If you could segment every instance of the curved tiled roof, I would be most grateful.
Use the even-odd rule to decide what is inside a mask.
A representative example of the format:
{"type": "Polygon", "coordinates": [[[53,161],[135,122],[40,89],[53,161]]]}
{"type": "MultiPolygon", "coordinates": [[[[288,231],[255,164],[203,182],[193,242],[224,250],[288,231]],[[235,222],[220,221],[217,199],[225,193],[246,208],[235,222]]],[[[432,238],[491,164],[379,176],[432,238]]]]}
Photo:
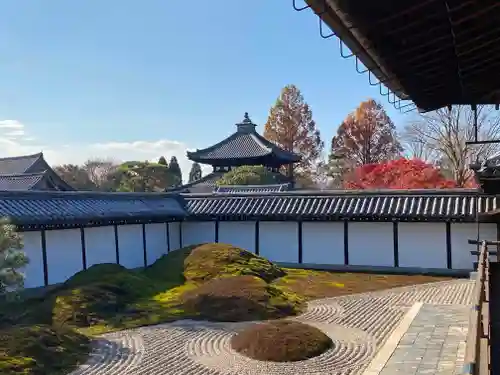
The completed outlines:
{"type": "Polygon", "coordinates": [[[41,172],[39,173],[32,173],[10,174],[0,174],[0,190],[31,190],[35,188],[46,176],[46,172],[41,172]]]}
{"type": "Polygon", "coordinates": [[[187,152],[187,155],[190,160],[207,164],[222,160],[227,161],[231,160],[260,158],[268,156],[272,156],[284,164],[296,162],[300,161],[300,156],[291,152],[282,149],[273,143],[269,141],[255,131],[255,126],[245,113],[245,119],[242,123],[238,124],[238,130],[227,138],[216,144],[210,147],[192,152],[187,152]]]}
{"type": "Polygon", "coordinates": [[[0,158],[0,174],[18,174],[32,172],[42,172],[40,171],[31,171],[30,168],[35,165],[36,162],[43,158],[43,154],[38,152],[37,154],[27,155],[14,157],[10,157],[0,158]]]}

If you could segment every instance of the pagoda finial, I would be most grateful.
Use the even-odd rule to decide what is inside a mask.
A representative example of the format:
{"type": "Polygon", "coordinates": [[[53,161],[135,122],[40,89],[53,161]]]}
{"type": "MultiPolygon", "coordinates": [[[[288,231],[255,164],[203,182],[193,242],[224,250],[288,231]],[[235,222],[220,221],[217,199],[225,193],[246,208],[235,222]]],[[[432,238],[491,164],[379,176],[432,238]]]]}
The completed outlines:
{"type": "Polygon", "coordinates": [[[236,124],[239,132],[251,132],[255,130],[255,124],[253,124],[249,116],[248,112],[245,112],[244,114],[244,118],[242,122],[238,124],[236,124]]]}

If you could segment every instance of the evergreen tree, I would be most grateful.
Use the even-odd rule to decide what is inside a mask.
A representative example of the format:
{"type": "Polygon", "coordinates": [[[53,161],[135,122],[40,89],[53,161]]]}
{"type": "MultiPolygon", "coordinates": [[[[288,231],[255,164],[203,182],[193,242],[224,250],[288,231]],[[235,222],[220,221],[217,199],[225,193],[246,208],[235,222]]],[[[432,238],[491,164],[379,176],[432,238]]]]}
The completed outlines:
{"type": "Polygon", "coordinates": [[[171,174],[173,175],[176,180],[175,186],[178,186],[182,184],[182,172],[177,159],[174,155],[171,158],[168,166],[171,174]]]}
{"type": "Polygon", "coordinates": [[[189,175],[189,183],[191,183],[200,180],[202,177],[202,172],[200,164],[196,162],[195,161],[192,165],[189,175]]]}
{"type": "Polygon", "coordinates": [[[163,166],[168,166],[167,160],[166,160],[164,156],[161,156],[158,161],[158,164],[165,165],[163,166]]]}
{"type": "Polygon", "coordinates": [[[15,226],[5,220],[1,220],[0,223],[0,295],[16,287],[23,287],[24,275],[19,270],[27,265],[29,261],[23,250],[23,244],[21,236],[16,231],[15,226]]]}

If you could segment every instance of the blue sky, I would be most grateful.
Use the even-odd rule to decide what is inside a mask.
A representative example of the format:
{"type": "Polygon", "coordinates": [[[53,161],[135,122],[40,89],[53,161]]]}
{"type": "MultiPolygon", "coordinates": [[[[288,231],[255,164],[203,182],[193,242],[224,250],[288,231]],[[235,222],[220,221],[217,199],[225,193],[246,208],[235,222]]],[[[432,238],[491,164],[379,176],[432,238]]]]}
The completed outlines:
{"type": "Polygon", "coordinates": [[[182,159],[186,149],[207,147],[230,133],[247,110],[261,131],[270,107],[285,84],[292,83],[298,86],[309,104],[327,146],[339,123],[363,100],[372,97],[382,102],[397,125],[402,126],[407,119],[388,104],[377,88],[369,86],[367,75],[358,75],[353,59],[345,60],[339,54],[338,39],[323,40],[319,35],[317,17],[310,11],[294,12],[291,0],[213,1],[193,0],[191,9],[186,7],[187,2],[178,0],[75,0],[27,1],[2,1],[0,31],[0,147],[0,154],[14,154],[43,149],[51,163],[79,162],[93,156],[107,156],[119,159],[148,158],[163,153],[169,156],[176,153],[182,159]]]}

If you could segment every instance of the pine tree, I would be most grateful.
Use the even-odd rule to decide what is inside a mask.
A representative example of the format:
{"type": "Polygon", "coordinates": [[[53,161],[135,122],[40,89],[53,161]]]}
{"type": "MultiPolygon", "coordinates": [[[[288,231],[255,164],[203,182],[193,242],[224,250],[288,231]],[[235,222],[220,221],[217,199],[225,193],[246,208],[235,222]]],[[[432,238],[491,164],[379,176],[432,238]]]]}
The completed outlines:
{"type": "Polygon", "coordinates": [[[293,85],[287,85],[282,90],[274,106],[271,108],[267,122],[265,126],[264,137],[286,150],[299,154],[303,160],[294,166],[289,166],[289,175],[293,174],[292,168],[295,168],[297,172],[305,177],[311,175],[322,154],[324,144],[312,116],[312,112],[308,105],[305,101],[299,89],[293,85]]]}
{"type": "Polygon", "coordinates": [[[164,156],[161,156],[158,161],[158,164],[165,165],[163,166],[168,166],[168,164],[164,156]]]}
{"type": "Polygon", "coordinates": [[[0,223],[0,295],[15,288],[23,286],[24,276],[19,270],[27,265],[29,261],[23,250],[23,244],[21,236],[16,231],[15,226],[9,223],[5,220],[1,220],[0,223]]]}
{"type": "Polygon", "coordinates": [[[182,184],[182,172],[177,159],[174,155],[171,158],[168,166],[171,174],[173,175],[176,180],[176,182],[175,186],[178,186],[182,184]]]}
{"type": "Polygon", "coordinates": [[[200,180],[202,177],[202,172],[200,164],[196,162],[195,161],[192,165],[189,175],[189,183],[191,183],[200,180]]]}

